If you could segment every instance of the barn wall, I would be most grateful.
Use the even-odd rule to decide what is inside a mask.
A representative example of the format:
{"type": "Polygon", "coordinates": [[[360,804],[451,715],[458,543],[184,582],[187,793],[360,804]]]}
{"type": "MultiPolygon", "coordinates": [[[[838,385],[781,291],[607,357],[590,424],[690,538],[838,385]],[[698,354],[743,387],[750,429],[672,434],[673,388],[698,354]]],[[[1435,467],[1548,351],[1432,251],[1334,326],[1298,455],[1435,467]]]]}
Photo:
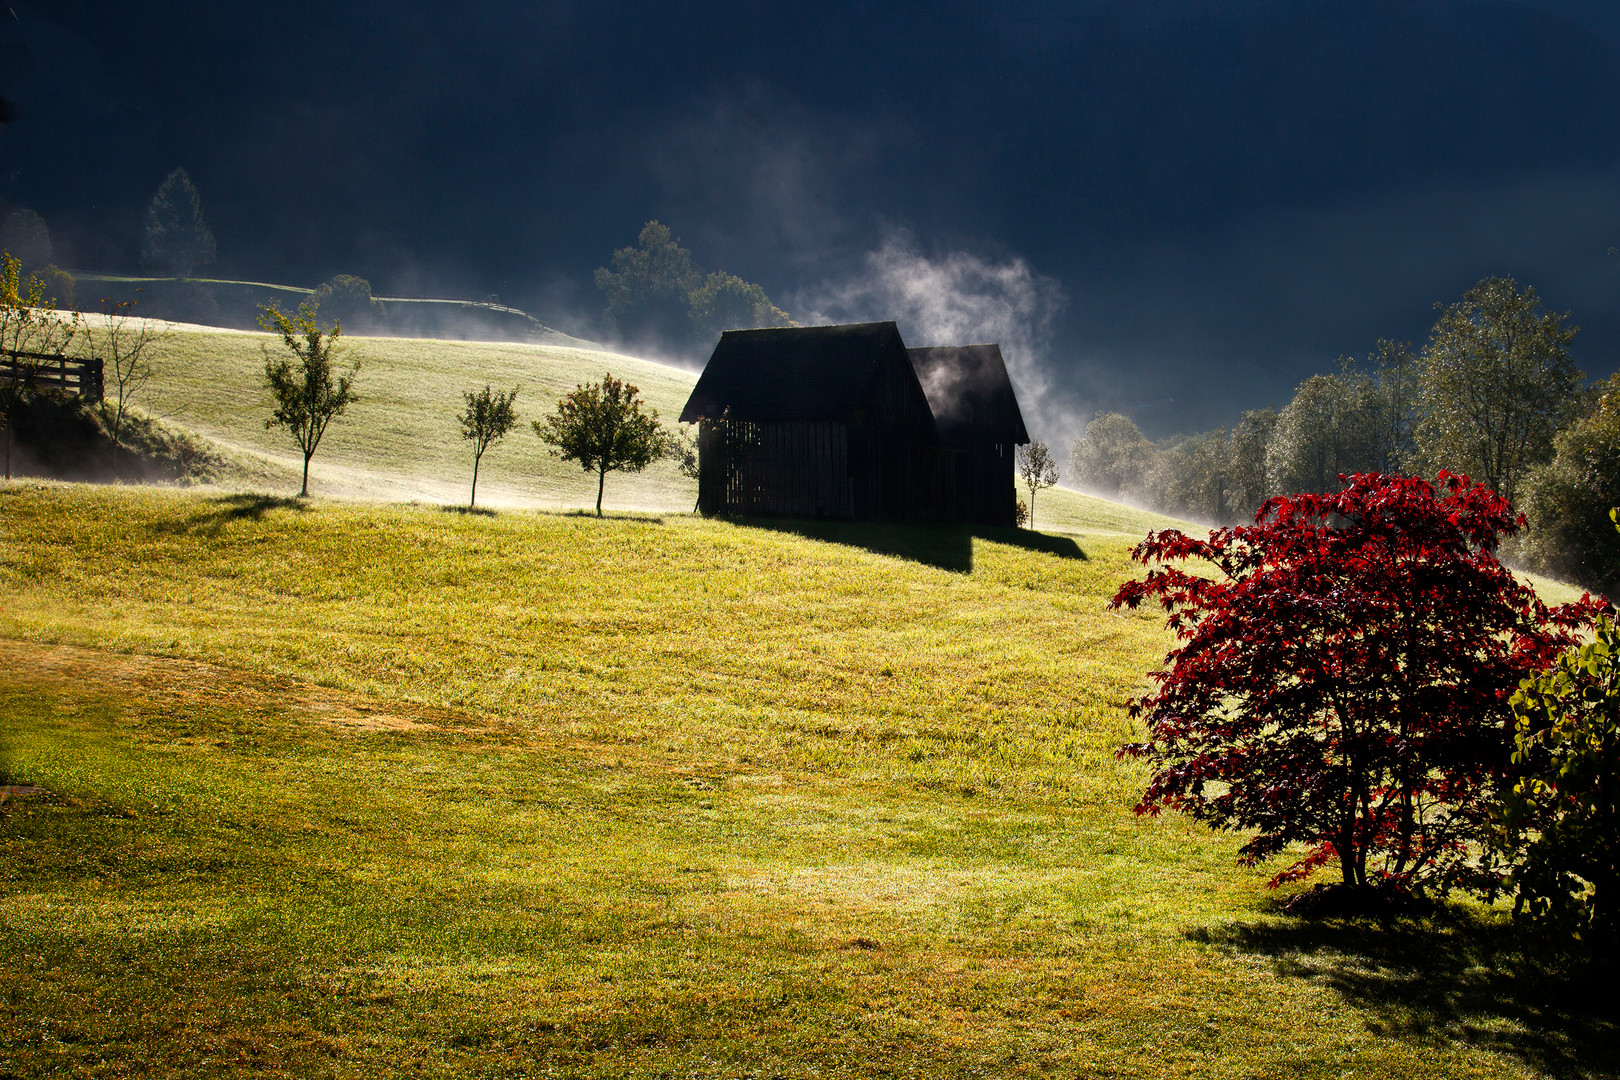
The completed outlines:
{"type": "Polygon", "coordinates": [[[854,517],[867,519],[946,520],[933,479],[937,471],[933,415],[904,348],[897,340],[895,348],[880,359],[864,399],[850,420],[850,467],[854,517]]]}
{"type": "Polygon", "coordinates": [[[704,514],[781,515],[816,517],[852,517],[847,424],[840,421],[791,421],[769,422],[727,421],[704,423],[699,434],[700,476],[699,508],[704,514]]]}

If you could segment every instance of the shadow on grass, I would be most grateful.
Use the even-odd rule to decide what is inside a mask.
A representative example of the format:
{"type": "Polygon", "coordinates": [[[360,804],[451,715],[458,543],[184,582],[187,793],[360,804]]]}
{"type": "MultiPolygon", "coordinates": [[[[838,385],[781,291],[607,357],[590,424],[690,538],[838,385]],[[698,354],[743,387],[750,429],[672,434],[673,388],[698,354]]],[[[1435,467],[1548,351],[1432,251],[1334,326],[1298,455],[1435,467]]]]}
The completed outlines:
{"type": "Polygon", "coordinates": [[[973,540],[977,538],[1066,558],[1085,560],[1088,556],[1072,538],[1046,535],[1025,529],[956,524],[840,521],[832,520],[751,517],[731,519],[742,526],[792,533],[810,539],[863,548],[872,553],[906,559],[953,572],[970,573],[973,566],[973,540]]]}
{"type": "MultiPolygon", "coordinates": [[[[602,520],[624,521],[660,525],[665,524],[665,520],[662,516],[640,515],[628,512],[621,512],[605,511],[602,516],[602,520]]],[[[597,518],[598,516],[594,510],[584,509],[563,512],[562,516],[571,517],[597,518]]]]}
{"type": "Polygon", "coordinates": [[[1514,1057],[1539,1072],[1554,1075],[1614,1075],[1620,1059],[1612,995],[1595,991],[1589,980],[1571,981],[1532,962],[1523,952],[1523,937],[1511,926],[1451,911],[1433,918],[1287,920],[1204,928],[1188,933],[1190,939],[1226,950],[1268,957],[1282,976],[1303,979],[1333,990],[1366,1016],[1369,1031],[1412,1042],[1460,1043],[1514,1057]]]}
{"type": "Polygon", "coordinates": [[[302,512],[308,509],[310,504],[307,500],[296,497],[283,497],[252,493],[241,493],[218,497],[209,501],[219,509],[213,515],[222,521],[246,519],[259,520],[269,511],[275,509],[290,509],[302,512]]]}
{"type": "Polygon", "coordinates": [[[202,531],[215,533],[227,523],[243,520],[260,521],[269,511],[282,509],[306,512],[311,505],[308,500],[295,497],[285,497],[254,493],[238,493],[207,499],[203,508],[183,521],[158,523],[151,527],[158,534],[178,534],[202,531]]]}
{"type": "Polygon", "coordinates": [[[468,516],[491,517],[497,516],[497,511],[488,508],[457,505],[442,505],[438,507],[440,512],[468,516]]]}

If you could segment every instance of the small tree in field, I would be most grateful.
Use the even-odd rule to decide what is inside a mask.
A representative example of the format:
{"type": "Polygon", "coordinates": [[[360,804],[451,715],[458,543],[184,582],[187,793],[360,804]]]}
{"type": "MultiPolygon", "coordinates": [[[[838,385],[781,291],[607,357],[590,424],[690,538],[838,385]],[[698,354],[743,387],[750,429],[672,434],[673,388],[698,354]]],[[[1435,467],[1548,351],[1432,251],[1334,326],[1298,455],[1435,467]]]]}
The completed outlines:
{"type": "MultiPolygon", "coordinates": [[[[701,481],[701,457],[696,435],[677,430],[669,433],[665,456],[673,460],[679,473],[690,480],[701,481]]],[[[701,493],[694,505],[694,514],[698,510],[701,500],[701,493]]]]}
{"type": "Polygon", "coordinates": [[[1131,704],[1132,715],[1146,719],[1149,738],[1120,752],[1147,760],[1155,770],[1137,812],[1175,808],[1218,827],[1252,833],[1240,850],[1243,863],[1255,864],[1299,843],[1305,854],[1272,878],[1275,885],[1336,863],[1345,886],[1390,885],[1415,891],[1432,884],[1485,884],[1473,859],[1488,822],[1488,800],[1510,760],[1508,696],[1520,680],[1543,669],[1597,611],[1590,601],[1550,610],[1494,558],[1495,546],[1518,525],[1505,499],[1465,478],[1442,473],[1443,497],[1425,481],[1358,473],[1336,494],[1278,496],[1263,504],[1253,525],[1219,529],[1200,541],[1172,529],[1152,534],[1132,552],[1140,562],[1165,564],[1119,589],[1114,608],[1158,602],[1181,643],[1154,676],[1158,689],[1131,704]]]}
{"type": "Polygon", "coordinates": [[[286,426],[303,454],[303,476],[300,497],[307,497],[309,463],[332,419],[342,414],[357,398],[351,386],[360,366],[357,359],[347,372],[334,376],[333,362],[341,332],[340,326],[325,332],[317,322],[315,308],[305,303],[293,317],[274,307],[261,308],[260,327],[281,337],[284,347],[293,355],[272,358],[266,348],[265,378],[277,405],[273,414],[265,427],[286,426]]]}
{"type": "Polygon", "coordinates": [[[101,415],[110,437],[112,475],[118,475],[118,456],[129,418],[130,405],[152,375],[150,356],[167,336],[149,320],[134,317],[137,300],[118,302],[102,300],[105,321],[87,320],[86,335],[90,356],[103,362],[104,378],[111,393],[101,402],[101,415]]]}
{"type": "Polygon", "coordinates": [[[597,513],[600,518],[605,477],[609,471],[638,472],[667,453],[668,443],[655,409],[643,412],[638,388],[606,374],[601,383],[581,385],[558,401],[556,412],[532,424],[537,434],[561,459],[578,461],[582,469],[598,473],[597,513]]]}
{"type": "MultiPolygon", "coordinates": [[[[1615,794],[1620,788],[1620,629],[1608,618],[1601,618],[1593,639],[1560,656],[1555,666],[1524,682],[1510,702],[1516,720],[1514,764],[1518,776],[1502,801],[1500,846],[1512,861],[1507,884],[1515,896],[1515,915],[1551,931],[1557,940],[1578,942],[1590,960],[1612,964],[1620,937],[1620,803],[1615,794]]],[[[1612,511],[1610,517],[1620,526],[1620,511],[1612,511]]]]}
{"type": "Polygon", "coordinates": [[[516,386],[509,392],[493,392],[488,385],[479,393],[464,392],[466,407],[460,418],[463,430],[463,438],[473,443],[475,457],[469,506],[475,506],[477,477],[481,458],[489,446],[505,437],[515,424],[514,402],[518,392],[516,386]]]}
{"type": "Polygon", "coordinates": [[[1030,492],[1029,507],[1030,528],[1034,526],[1035,497],[1038,490],[1054,486],[1059,478],[1058,466],[1045,442],[1036,441],[1026,446],[1019,447],[1016,451],[1016,467],[1020,479],[1030,492]]]}

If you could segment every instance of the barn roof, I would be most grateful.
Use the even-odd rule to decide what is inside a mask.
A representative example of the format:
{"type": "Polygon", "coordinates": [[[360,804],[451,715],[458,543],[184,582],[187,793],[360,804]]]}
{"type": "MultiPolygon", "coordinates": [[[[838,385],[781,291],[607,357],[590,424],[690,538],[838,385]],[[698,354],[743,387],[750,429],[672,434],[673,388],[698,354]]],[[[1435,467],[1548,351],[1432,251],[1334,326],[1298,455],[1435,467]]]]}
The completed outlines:
{"type": "Polygon", "coordinates": [[[908,348],[908,354],[928,400],[942,442],[948,445],[969,441],[1028,443],[1030,439],[998,344],[981,344],[976,345],[908,348]]]}
{"type": "Polygon", "coordinates": [[[894,321],[827,326],[735,330],[724,332],[679,418],[683,423],[718,418],[729,407],[732,419],[752,421],[841,419],[855,409],[870,383],[879,362],[889,351],[905,349],[894,321]]]}

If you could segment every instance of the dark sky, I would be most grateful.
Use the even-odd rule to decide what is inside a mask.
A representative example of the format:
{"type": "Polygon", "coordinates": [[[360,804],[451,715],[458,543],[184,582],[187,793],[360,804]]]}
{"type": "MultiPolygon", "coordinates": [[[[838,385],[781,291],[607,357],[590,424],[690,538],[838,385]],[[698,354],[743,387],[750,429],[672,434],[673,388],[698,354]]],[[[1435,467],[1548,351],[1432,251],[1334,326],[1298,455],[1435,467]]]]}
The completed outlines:
{"type": "Polygon", "coordinates": [[[651,217],[669,224],[702,264],[757,280],[797,318],[899,318],[909,343],[994,336],[1008,344],[1027,409],[1048,439],[1066,438],[1093,407],[1123,407],[1153,435],[1230,423],[1241,408],[1285,403],[1296,381],[1388,336],[1421,342],[1435,311],[1485,274],[1512,274],[1582,326],[1576,356],[1591,375],[1607,375],[1620,351],[1620,195],[1620,5],[1526,1],[1034,3],[943,5],[280,2],[38,0],[0,5],[0,91],[14,102],[14,121],[0,132],[0,205],[34,207],[53,226],[60,260],[81,268],[134,268],[142,210],[166,172],[182,164],[195,179],[220,245],[219,276],[313,284],[339,271],[366,276],[379,294],[498,295],[558,325],[589,334],[601,306],[590,276],[651,217]]]}

